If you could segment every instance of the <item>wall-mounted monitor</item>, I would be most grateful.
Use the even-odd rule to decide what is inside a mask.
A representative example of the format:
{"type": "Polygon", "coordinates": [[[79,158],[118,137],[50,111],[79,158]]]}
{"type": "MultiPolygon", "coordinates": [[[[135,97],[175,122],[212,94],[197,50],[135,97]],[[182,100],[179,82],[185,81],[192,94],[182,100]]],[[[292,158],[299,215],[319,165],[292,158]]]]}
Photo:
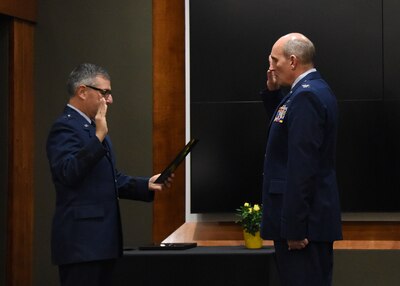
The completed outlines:
{"type": "Polygon", "coordinates": [[[339,107],[339,123],[337,153],[337,175],[343,212],[400,212],[400,185],[397,179],[400,173],[400,96],[396,82],[386,80],[396,78],[397,72],[393,61],[400,61],[396,55],[397,39],[392,27],[398,27],[400,20],[393,14],[400,9],[400,4],[391,3],[392,7],[383,7],[381,1],[364,2],[357,0],[268,1],[264,0],[186,0],[186,26],[187,138],[199,138],[200,142],[192,154],[187,168],[187,215],[200,214],[233,213],[237,207],[246,201],[258,204],[261,200],[261,185],[268,120],[259,97],[259,91],[264,88],[269,52],[274,42],[281,36],[290,32],[302,32],[314,42],[317,51],[316,66],[336,94],[339,107]]]}

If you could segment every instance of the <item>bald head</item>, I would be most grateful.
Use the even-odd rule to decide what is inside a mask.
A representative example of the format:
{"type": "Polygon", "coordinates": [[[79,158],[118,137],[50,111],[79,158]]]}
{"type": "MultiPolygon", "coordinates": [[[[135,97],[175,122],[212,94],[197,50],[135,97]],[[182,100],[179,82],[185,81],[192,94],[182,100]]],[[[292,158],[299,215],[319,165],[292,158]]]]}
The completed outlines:
{"type": "Polygon", "coordinates": [[[313,60],[315,53],[315,49],[313,43],[303,35],[298,33],[290,33],[278,39],[272,48],[269,58],[269,65],[270,63],[269,71],[274,79],[274,85],[281,86],[290,86],[298,76],[314,67],[313,60]]]}
{"type": "Polygon", "coordinates": [[[293,55],[296,56],[300,64],[308,66],[309,65],[313,66],[313,62],[315,54],[315,48],[312,42],[306,37],[302,34],[298,33],[290,33],[280,38],[277,42],[281,41],[283,53],[287,58],[293,55]]]}

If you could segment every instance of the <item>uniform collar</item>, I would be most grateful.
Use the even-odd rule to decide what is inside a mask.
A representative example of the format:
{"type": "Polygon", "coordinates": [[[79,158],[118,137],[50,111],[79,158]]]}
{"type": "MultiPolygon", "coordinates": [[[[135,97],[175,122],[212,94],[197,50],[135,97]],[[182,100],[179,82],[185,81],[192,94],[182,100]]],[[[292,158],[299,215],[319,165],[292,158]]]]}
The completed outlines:
{"type": "Polygon", "coordinates": [[[92,121],[91,120],[88,116],[78,109],[70,104],[67,104],[67,106],[79,113],[79,114],[87,120],[90,125],[92,121]]]}
{"type": "Polygon", "coordinates": [[[297,78],[293,83],[291,87],[292,90],[296,85],[299,82],[305,77],[309,74],[313,72],[314,72],[318,71],[314,68],[312,68],[307,71],[303,73],[299,76],[297,78]]]}

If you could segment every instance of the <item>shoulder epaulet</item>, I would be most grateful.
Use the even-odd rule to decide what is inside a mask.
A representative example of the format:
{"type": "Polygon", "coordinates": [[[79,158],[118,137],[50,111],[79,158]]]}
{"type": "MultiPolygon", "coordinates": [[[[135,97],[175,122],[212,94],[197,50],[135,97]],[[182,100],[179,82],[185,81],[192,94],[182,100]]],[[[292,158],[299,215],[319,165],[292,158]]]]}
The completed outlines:
{"type": "Polygon", "coordinates": [[[301,85],[301,86],[303,89],[307,89],[312,88],[311,82],[307,80],[305,80],[301,85]]]}
{"type": "Polygon", "coordinates": [[[65,113],[63,117],[62,117],[64,120],[68,120],[73,119],[73,115],[69,113],[66,114],[65,113]]]}

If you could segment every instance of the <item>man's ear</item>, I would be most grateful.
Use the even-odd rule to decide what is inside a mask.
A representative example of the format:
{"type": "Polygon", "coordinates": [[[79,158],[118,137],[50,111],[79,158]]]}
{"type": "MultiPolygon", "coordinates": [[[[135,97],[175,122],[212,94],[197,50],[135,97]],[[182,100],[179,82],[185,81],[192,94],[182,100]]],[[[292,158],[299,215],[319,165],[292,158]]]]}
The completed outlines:
{"type": "Polygon", "coordinates": [[[295,70],[298,64],[298,59],[295,55],[291,55],[290,58],[290,65],[292,70],[295,70]]]}
{"type": "Polygon", "coordinates": [[[84,99],[86,99],[87,94],[86,91],[86,87],[84,85],[80,85],[77,89],[76,94],[79,98],[84,99]]]}

